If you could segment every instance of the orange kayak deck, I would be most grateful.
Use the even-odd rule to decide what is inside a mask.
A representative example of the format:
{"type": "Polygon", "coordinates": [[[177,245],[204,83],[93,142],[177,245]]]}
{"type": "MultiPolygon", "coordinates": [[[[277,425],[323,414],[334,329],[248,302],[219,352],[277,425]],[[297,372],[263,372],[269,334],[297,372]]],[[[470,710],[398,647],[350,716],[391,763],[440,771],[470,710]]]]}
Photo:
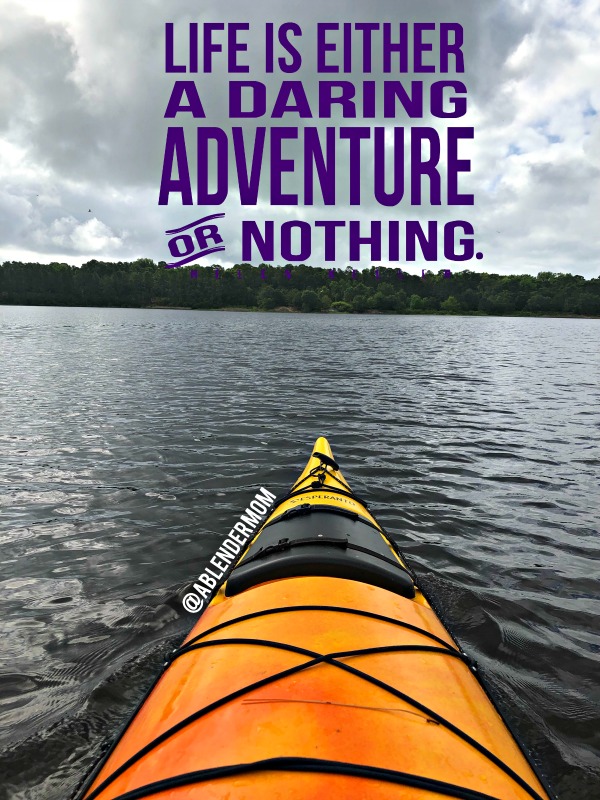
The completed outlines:
{"type": "Polygon", "coordinates": [[[264,584],[207,609],[137,715],[87,794],[105,800],[122,796],[167,777],[276,759],[290,759],[288,770],[285,762],[210,779],[201,778],[187,785],[148,795],[162,800],[280,798],[383,798],[490,797],[506,800],[547,797],[510,733],[432,609],[377,587],[336,578],[304,577],[264,584]],[[147,743],[163,739],[96,794],[94,790],[147,743]],[[362,767],[365,775],[328,773],[332,762],[362,767]],[[469,789],[470,795],[436,793],[435,783],[469,789]],[[428,783],[430,788],[396,783],[403,780],[428,783]]]}
{"type": "MultiPolygon", "coordinates": [[[[426,800],[451,797],[466,800],[549,800],[549,795],[478,680],[474,666],[456,644],[424,596],[393,541],[346,482],[324,437],[318,438],[307,465],[288,495],[275,502],[257,533],[247,530],[248,546],[180,648],[173,651],[165,669],[105,759],[82,790],[84,800],[248,800],[278,798],[289,800],[426,800]]],[[[241,519],[253,524],[250,509],[241,519]]]]}

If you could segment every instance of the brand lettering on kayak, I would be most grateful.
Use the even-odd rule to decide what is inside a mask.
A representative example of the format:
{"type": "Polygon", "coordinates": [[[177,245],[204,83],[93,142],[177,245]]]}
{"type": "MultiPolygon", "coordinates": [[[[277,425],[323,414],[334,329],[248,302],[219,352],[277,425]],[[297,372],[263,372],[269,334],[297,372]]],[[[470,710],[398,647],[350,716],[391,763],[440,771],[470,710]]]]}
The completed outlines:
{"type": "Polygon", "coordinates": [[[215,588],[220,585],[230,568],[237,560],[248,541],[253,535],[256,528],[267,513],[276,496],[262,487],[238,521],[233,527],[224,541],[209,562],[211,566],[206,568],[198,577],[193,586],[194,591],[187,592],[182,599],[182,604],[185,610],[191,613],[195,613],[202,609],[206,602],[212,595],[215,588]]]}
{"type": "Polygon", "coordinates": [[[356,504],[353,500],[337,495],[315,494],[311,494],[305,497],[293,499],[289,500],[290,504],[302,504],[308,501],[313,500],[319,501],[322,500],[332,500],[338,503],[345,503],[356,506],[356,504]]]}

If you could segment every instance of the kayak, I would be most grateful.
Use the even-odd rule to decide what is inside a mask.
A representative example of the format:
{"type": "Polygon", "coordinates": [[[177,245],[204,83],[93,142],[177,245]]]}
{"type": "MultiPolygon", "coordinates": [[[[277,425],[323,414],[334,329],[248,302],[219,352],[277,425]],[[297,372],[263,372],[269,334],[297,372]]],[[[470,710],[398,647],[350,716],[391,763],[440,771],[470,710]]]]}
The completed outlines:
{"type": "Polygon", "coordinates": [[[254,800],[258,798],[317,800],[405,800],[451,798],[478,800],[549,800],[553,794],[511,732],[477,677],[477,668],[442,624],[394,541],[345,481],[326,438],[319,437],[304,471],[287,495],[273,502],[224,582],[215,588],[214,595],[181,646],[172,652],[160,675],[104,758],[85,782],[78,796],[87,800],[198,800],[254,800]]]}

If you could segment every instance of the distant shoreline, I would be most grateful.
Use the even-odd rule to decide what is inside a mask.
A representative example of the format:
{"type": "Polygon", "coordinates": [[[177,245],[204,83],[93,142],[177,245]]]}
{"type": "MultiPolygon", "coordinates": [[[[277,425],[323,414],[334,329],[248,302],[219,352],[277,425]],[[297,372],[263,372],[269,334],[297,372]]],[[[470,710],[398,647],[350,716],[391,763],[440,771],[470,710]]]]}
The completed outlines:
{"type": "Polygon", "coordinates": [[[587,279],[568,273],[541,272],[535,277],[524,275],[504,276],[465,270],[454,273],[444,269],[436,271],[422,270],[421,276],[405,273],[399,269],[376,267],[359,271],[350,267],[344,270],[298,265],[282,267],[242,264],[226,270],[218,265],[189,269],[169,269],[148,259],[139,259],[131,263],[90,261],[79,268],[60,263],[46,265],[11,262],[0,263],[0,304],[44,306],[229,310],[252,312],[260,310],[281,313],[337,313],[423,315],[498,316],[565,318],[600,318],[600,277],[587,279]]]}
{"type": "Polygon", "coordinates": [[[0,303],[0,308],[7,307],[72,308],[106,308],[140,310],[172,310],[259,313],[312,314],[339,316],[444,316],[463,317],[527,318],[568,319],[600,319],[600,315],[593,315],[571,314],[563,312],[550,313],[516,312],[501,314],[496,314],[480,311],[473,311],[455,312],[436,310],[422,310],[386,311],[369,309],[364,311],[341,311],[329,309],[316,311],[304,311],[287,307],[280,307],[272,309],[263,309],[256,307],[196,308],[189,306],[150,305],[146,306],[88,305],[83,306],[19,303],[0,303]]]}

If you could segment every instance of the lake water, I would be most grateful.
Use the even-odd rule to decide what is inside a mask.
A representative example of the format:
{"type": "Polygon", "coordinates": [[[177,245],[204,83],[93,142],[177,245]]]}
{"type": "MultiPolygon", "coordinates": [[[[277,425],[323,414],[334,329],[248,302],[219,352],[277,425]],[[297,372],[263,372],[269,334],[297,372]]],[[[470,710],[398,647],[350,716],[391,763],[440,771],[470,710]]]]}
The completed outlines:
{"type": "Polygon", "coordinates": [[[187,631],[192,619],[164,601],[198,574],[260,485],[281,495],[303,469],[317,435],[326,435],[351,487],[369,501],[383,525],[391,531],[466,651],[477,660],[503,711],[543,767],[560,800],[596,800],[600,795],[600,445],[600,320],[407,316],[349,316],[127,309],[0,307],[0,503],[0,712],[0,799],[65,800],[150,684],[166,652],[187,631]]]}

